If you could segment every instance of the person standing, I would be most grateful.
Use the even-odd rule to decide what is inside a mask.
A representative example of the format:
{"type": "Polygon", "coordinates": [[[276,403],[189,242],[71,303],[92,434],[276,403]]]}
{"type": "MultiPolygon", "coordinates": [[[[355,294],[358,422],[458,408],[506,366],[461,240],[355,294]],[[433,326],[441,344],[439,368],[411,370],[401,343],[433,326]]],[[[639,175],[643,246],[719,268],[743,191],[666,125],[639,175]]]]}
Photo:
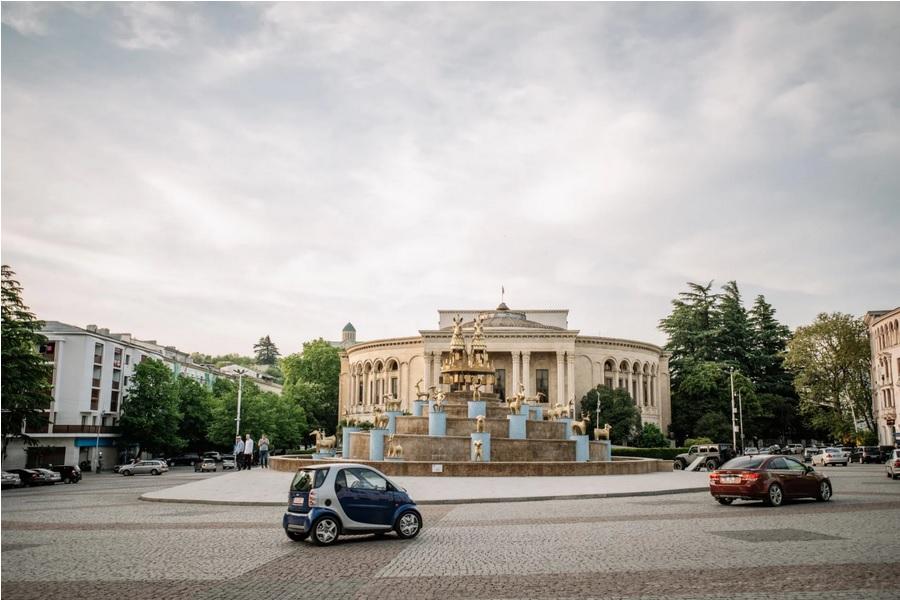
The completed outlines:
{"type": "Polygon", "coordinates": [[[236,466],[237,470],[241,470],[243,467],[243,460],[244,444],[239,435],[237,435],[235,441],[233,451],[235,458],[236,466]]]}
{"type": "Polygon", "coordinates": [[[258,442],[259,458],[259,463],[261,468],[268,468],[269,439],[267,437],[265,433],[263,433],[258,442]]]}
{"type": "Polygon", "coordinates": [[[244,454],[244,469],[250,470],[252,466],[253,459],[254,441],[248,432],[245,437],[244,448],[243,452],[244,454]]]}

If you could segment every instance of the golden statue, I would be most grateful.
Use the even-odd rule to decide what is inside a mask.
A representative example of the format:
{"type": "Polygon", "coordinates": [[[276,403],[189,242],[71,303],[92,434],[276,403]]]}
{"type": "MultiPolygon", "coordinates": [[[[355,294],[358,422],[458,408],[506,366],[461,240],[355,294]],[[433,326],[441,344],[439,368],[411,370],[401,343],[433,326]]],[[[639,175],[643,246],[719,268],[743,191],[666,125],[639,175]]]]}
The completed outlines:
{"type": "Polygon", "coordinates": [[[389,418],[387,414],[382,411],[379,407],[375,407],[373,411],[374,423],[374,427],[377,429],[383,429],[387,428],[389,422],[389,418]]]}
{"type": "Polygon", "coordinates": [[[385,402],[387,411],[398,412],[401,410],[401,401],[396,399],[392,394],[387,394],[382,397],[385,402]]]}
{"type": "Polygon", "coordinates": [[[444,408],[444,401],[446,396],[443,391],[437,391],[435,396],[435,400],[432,406],[432,412],[443,412],[444,408]]]}
{"type": "Polygon", "coordinates": [[[435,386],[430,386],[428,389],[428,400],[430,400],[436,398],[436,393],[437,387],[435,386]]]}
{"type": "Polygon", "coordinates": [[[319,429],[313,431],[311,435],[313,435],[316,441],[316,451],[319,452],[323,450],[335,449],[336,440],[336,436],[332,435],[326,437],[324,431],[319,429]]]}
{"type": "Polygon", "coordinates": [[[507,406],[511,414],[516,415],[520,414],[520,411],[523,403],[524,397],[523,395],[517,395],[507,399],[507,406]]]}
{"type": "Polygon", "coordinates": [[[417,400],[429,400],[429,392],[423,392],[420,386],[423,382],[423,379],[420,379],[416,384],[416,392],[417,400]]]}
{"type": "Polygon", "coordinates": [[[579,421],[574,421],[571,425],[572,429],[572,433],[576,435],[585,435],[587,431],[587,428],[590,424],[590,418],[584,413],[582,413],[582,419],[579,421]]]}
{"type": "Polygon", "coordinates": [[[480,401],[481,397],[481,389],[483,386],[482,379],[479,375],[472,384],[473,401],[480,401]]]}
{"type": "Polygon", "coordinates": [[[401,445],[394,440],[394,434],[391,434],[388,438],[388,447],[386,456],[390,458],[402,458],[403,454],[403,449],[401,445]]]}
{"type": "Polygon", "coordinates": [[[479,415],[475,418],[476,424],[476,433],[484,433],[485,418],[483,415],[479,415]]]}
{"type": "Polygon", "coordinates": [[[609,440],[611,431],[611,427],[607,422],[604,428],[594,428],[594,432],[595,440],[609,440]]]}
{"type": "Polygon", "coordinates": [[[547,412],[548,420],[552,420],[555,421],[561,419],[565,415],[567,418],[568,414],[568,408],[561,403],[557,403],[554,408],[548,410],[547,412]]]}
{"type": "Polygon", "coordinates": [[[483,461],[483,444],[482,440],[473,440],[474,454],[474,461],[479,462],[483,461]]]}

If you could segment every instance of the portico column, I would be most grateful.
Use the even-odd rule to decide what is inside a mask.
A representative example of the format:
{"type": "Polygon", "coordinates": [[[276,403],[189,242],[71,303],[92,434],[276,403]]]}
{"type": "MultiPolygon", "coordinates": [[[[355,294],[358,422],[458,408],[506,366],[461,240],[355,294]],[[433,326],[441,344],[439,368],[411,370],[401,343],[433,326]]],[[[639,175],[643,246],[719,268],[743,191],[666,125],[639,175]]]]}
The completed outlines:
{"type": "Polygon", "coordinates": [[[626,391],[631,395],[634,402],[637,403],[637,399],[634,396],[634,391],[632,383],[633,373],[632,369],[627,370],[626,385],[626,391]]]}
{"type": "MultiPolygon", "coordinates": [[[[530,367],[530,351],[522,351],[522,365],[521,380],[525,388],[525,395],[530,397],[533,393],[531,386],[530,367]]],[[[518,394],[518,387],[514,392],[518,394]]]]}
{"type": "Polygon", "coordinates": [[[565,383],[564,360],[564,352],[558,350],[556,354],[557,360],[556,378],[557,380],[557,403],[567,404],[567,400],[565,394],[565,383]]]}
{"type": "Polygon", "coordinates": [[[567,399],[574,399],[577,405],[578,400],[575,397],[575,358],[573,353],[567,353],[566,357],[567,383],[567,399]]]}
{"type": "Polygon", "coordinates": [[[432,375],[433,381],[432,385],[439,386],[441,370],[441,352],[435,352],[433,358],[433,366],[432,375]]]}
{"type": "Polygon", "coordinates": [[[432,353],[427,352],[423,354],[424,372],[423,382],[425,390],[432,385],[432,353]]]}
{"type": "Polygon", "coordinates": [[[520,361],[521,353],[518,351],[511,352],[512,372],[512,381],[511,388],[507,395],[509,396],[513,396],[518,393],[520,378],[520,361]]]}
{"type": "Polygon", "coordinates": [[[358,389],[357,382],[358,375],[354,371],[350,376],[350,381],[349,406],[355,406],[357,402],[356,403],[357,389],[358,389]]]}
{"type": "Polygon", "coordinates": [[[409,376],[407,363],[400,363],[399,367],[398,394],[400,400],[404,406],[408,405],[408,378],[409,376]]]}

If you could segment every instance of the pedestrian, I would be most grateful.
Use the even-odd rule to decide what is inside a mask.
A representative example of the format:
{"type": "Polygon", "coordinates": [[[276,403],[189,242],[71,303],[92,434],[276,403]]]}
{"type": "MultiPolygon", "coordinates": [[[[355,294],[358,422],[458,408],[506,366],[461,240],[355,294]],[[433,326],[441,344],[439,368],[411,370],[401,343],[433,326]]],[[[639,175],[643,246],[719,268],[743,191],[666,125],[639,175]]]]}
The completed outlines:
{"type": "Polygon", "coordinates": [[[253,459],[254,441],[248,432],[245,437],[244,448],[243,452],[244,456],[244,469],[250,470],[252,466],[253,459]]]}
{"type": "Polygon", "coordinates": [[[268,468],[268,462],[269,440],[264,432],[258,442],[259,458],[260,468],[268,468]]]}
{"type": "Polygon", "coordinates": [[[235,457],[237,471],[243,469],[243,458],[244,444],[239,435],[237,435],[235,441],[233,450],[235,457]]]}

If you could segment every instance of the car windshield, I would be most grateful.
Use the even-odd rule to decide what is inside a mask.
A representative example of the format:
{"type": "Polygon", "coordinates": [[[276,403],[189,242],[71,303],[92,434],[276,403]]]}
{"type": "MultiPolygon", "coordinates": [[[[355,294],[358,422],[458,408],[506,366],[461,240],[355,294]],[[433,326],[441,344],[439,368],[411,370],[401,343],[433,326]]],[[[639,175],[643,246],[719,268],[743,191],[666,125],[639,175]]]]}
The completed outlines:
{"type": "Polygon", "coordinates": [[[311,489],[320,487],[324,481],[328,472],[327,468],[319,469],[306,469],[298,471],[294,477],[291,486],[291,491],[303,492],[307,492],[311,489]]]}
{"type": "Polygon", "coordinates": [[[743,456],[735,458],[723,464],[721,468],[724,469],[758,469],[765,459],[763,458],[743,456]]]}

